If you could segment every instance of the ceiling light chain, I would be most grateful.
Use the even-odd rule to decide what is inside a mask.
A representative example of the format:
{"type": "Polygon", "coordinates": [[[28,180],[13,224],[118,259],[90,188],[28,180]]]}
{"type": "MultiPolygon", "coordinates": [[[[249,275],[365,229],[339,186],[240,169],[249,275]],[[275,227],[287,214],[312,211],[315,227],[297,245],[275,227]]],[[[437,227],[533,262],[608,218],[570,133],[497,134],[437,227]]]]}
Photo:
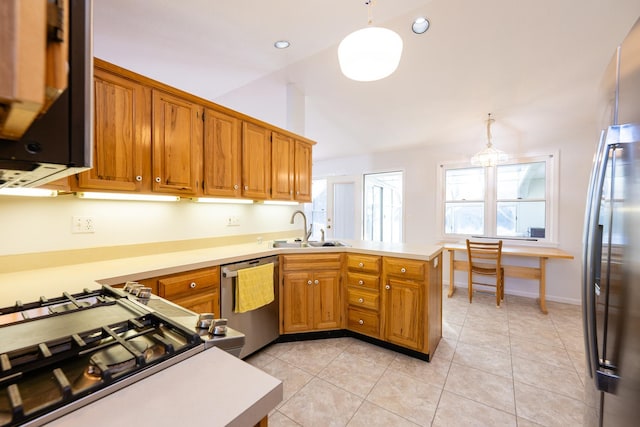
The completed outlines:
{"type": "Polygon", "coordinates": [[[488,113],[487,126],[487,144],[485,148],[473,156],[470,161],[472,165],[477,166],[488,167],[503,163],[507,161],[508,157],[506,153],[493,147],[491,140],[491,125],[495,120],[491,118],[491,113],[488,113]]]}
{"type": "Polygon", "coordinates": [[[364,3],[369,7],[367,8],[368,12],[368,24],[369,26],[373,24],[373,13],[372,8],[374,4],[375,0],[368,0],[364,3]]]}

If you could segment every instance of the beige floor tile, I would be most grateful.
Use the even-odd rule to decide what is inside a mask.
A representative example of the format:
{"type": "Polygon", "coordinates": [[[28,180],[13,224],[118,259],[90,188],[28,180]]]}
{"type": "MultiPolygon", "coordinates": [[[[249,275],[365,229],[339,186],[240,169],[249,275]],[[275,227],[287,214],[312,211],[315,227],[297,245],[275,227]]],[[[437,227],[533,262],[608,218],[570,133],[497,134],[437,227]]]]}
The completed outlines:
{"type": "Polygon", "coordinates": [[[343,352],[318,374],[318,377],[323,379],[345,390],[355,394],[363,398],[366,397],[388,366],[387,364],[380,364],[343,352]]]}
{"type": "Polygon", "coordinates": [[[314,427],[345,426],[353,416],[364,400],[357,396],[318,378],[315,378],[304,387],[283,405],[278,409],[281,413],[296,422],[306,427],[314,427]]]}
{"type": "Polygon", "coordinates": [[[347,427],[374,427],[378,426],[383,427],[414,427],[418,425],[395,414],[365,400],[354,416],[347,425],[347,427]]]}
{"type": "Polygon", "coordinates": [[[425,361],[401,354],[398,354],[388,368],[388,371],[393,371],[418,379],[423,382],[439,388],[443,387],[447,377],[451,363],[450,359],[438,357],[438,349],[430,363],[425,361]]]}
{"type": "Polygon", "coordinates": [[[341,353],[346,347],[340,346],[338,342],[329,340],[315,340],[311,341],[306,341],[298,342],[293,348],[277,357],[292,365],[298,367],[312,374],[317,374],[341,353]]]}
{"type": "Polygon", "coordinates": [[[378,364],[388,366],[396,357],[397,353],[391,350],[386,349],[373,344],[355,339],[349,346],[345,348],[344,352],[378,364]]]}
{"type": "Polygon", "coordinates": [[[455,352],[456,347],[457,343],[457,340],[453,340],[443,337],[439,342],[434,353],[432,354],[433,358],[437,358],[451,360],[455,352]]]}
{"type": "Polygon", "coordinates": [[[526,359],[537,361],[542,361],[549,364],[561,367],[573,366],[573,364],[568,353],[564,347],[560,347],[552,346],[546,343],[533,341],[524,337],[519,337],[513,336],[510,340],[512,355],[526,359]]]}
{"type": "Polygon", "coordinates": [[[584,388],[582,382],[573,367],[559,367],[538,361],[534,361],[514,356],[512,359],[514,380],[523,383],[560,394],[573,398],[577,398],[582,395],[584,388]]]}
{"type": "Polygon", "coordinates": [[[448,321],[443,318],[442,329],[442,337],[448,339],[457,341],[461,332],[462,328],[462,324],[458,324],[454,323],[448,321]]]}
{"type": "Polygon", "coordinates": [[[280,406],[309,382],[314,376],[279,359],[275,359],[270,363],[260,368],[260,369],[283,382],[283,400],[279,406],[280,406]]]}
{"type": "Polygon", "coordinates": [[[445,322],[458,325],[463,325],[466,318],[466,313],[458,312],[450,312],[444,313],[443,311],[443,322],[445,322]]]}
{"type": "Polygon", "coordinates": [[[481,315],[469,313],[466,318],[464,326],[472,326],[476,329],[502,335],[509,335],[509,328],[508,319],[506,315],[493,316],[489,314],[481,314],[481,315]]]}
{"type": "Polygon", "coordinates": [[[272,362],[276,357],[264,351],[261,352],[258,352],[253,354],[247,358],[244,359],[244,361],[258,368],[261,368],[266,365],[272,362]]]}
{"type": "Polygon", "coordinates": [[[587,373],[586,368],[586,359],[584,353],[584,351],[580,352],[573,352],[569,351],[568,353],[570,358],[577,373],[583,384],[585,383],[587,373]]]}
{"type": "Polygon", "coordinates": [[[517,412],[518,416],[544,426],[556,427],[582,426],[583,417],[585,406],[582,401],[574,399],[515,381],[515,391],[517,412]]]}
{"type": "Polygon", "coordinates": [[[453,360],[454,363],[478,369],[508,378],[512,378],[511,354],[463,343],[458,343],[453,360]]]}
{"type": "Polygon", "coordinates": [[[268,421],[268,425],[271,427],[298,427],[302,425],[295,422],[278,411],[275,411],[269,414],[268,421]]]}
{"type": "Polygon", "coordinates": [[[422,426],[428,426],[432,421],[442,390],[425,382],[419,377],[405,375],[395,370],[388,369],[375,386],[369,395],[366,400],[375,404],[413,422],[422,426]]]}
{"type": "Polygon", "coordinates": [[[469,325],[464,325],[458,342],[460,342],[502,352],[510,353],[510,349],[509,336],[486,331],[485,331],[473,324],[469,325]]]}
{"type": "Polygon", "coordinates": [[[516,417],[512,414],[507,413],[471,400],[446,391],[444,391],[438,405],[432,426],[436,427],[453,426],[476,426],[480,427],[489,426],[516,426],[516,417]]]}
{"type": "Polygon", "coordinates": [[[513,381],[508,378],[458,364],[454,362],[451,366],[445,385],[445,390],[508,413],[515,414],[515,407],[513,389],[513,381]]]}
{"type": "Polygon", "coordinates": [[[524,418],[518,417],[517,420],[517,426],[520,427],[544,427],[542,425],[526,419],[524,418]]]}

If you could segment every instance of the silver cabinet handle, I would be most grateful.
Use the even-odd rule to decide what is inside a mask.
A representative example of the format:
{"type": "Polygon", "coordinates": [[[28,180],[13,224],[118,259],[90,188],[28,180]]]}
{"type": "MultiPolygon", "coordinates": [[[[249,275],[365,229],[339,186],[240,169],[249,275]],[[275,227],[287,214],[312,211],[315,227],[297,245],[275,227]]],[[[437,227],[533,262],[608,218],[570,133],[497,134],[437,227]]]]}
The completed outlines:
{"type": "Polygon", "coordinates": [[[406,268],[402,267],[400,271],[402,273],[406,273],[406,268]]]}
{"type": "Polygon", "coordinates": [[[235,189],[233,190],[237,190],[239,187],[238,183],[237,185],[236,183],[233,188],[235,189]]]}
{"type": "Polygon", "coordinates": [[[314,282],[314,284],[317,284],[315,285],[319,284],[319,280],[316,279],[314,282]]]}
{"type": "Polygon", "coordinates": [[[357,265],[361,268],[364,267],[364,263],[362,262],[361,262],[357,265]]]}
{"type": "Polygon", "coordinates": [[[364,303],[364,299],[363,298],[359,298],[358,302],[359,300],[359,303],[364,303]]]}
{"type": "Polygon", "coordinates": [[[390,290],[390,285],[386,285],[385,288],[385,289],[390,290]]]}
{"type": "Polygon", "coordinates": [[[363,323],[365,322],[361,319],[357,322],[361,325],[365,324],[363,323]]]}
{"type": "Polygon", "coordinates": [[[135,177],[136,181],[140,182],[142,181],[142,177],[143,176],[139,175],[135,177]]]}
{"type": "Polygon", "coordinates": [[[308,285],[311,285],[312,284],[312,280],[308,280],[308,285]]]}
{"type": "Polygon", "coordinates": [[[159,183],[161,182],[161,178],[160,177],[156,177],[155,180],[158,184],[159,183]]]}
{"type": "Polygon", "coordinates": [[[192,289],[196,288],[197,285],[196,282],[191,282],[189,286],[190,286],[191,290],[192,289]]]}
{"type": "Polygon", "coordinates": [[[358,284],[361,285],[365,284],[364,283],[364,281],[363,280],[359,280],[358,284]]]}

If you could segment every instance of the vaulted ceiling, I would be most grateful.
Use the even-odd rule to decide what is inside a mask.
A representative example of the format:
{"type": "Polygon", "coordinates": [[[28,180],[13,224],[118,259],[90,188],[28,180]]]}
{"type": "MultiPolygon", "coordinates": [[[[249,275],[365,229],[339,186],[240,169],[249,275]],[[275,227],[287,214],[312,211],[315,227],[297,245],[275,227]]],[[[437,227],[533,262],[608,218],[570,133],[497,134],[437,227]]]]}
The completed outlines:
{"type": "MultiPolygon", "coordinates": [[[[350,81],[340,73],[337,57],[337,45],[347,34],[367,25],[367,7],[362,0],[95,0],[94,5],[94,52],[96,56],[195,94],[271,122],[274,116],[259,88],[278,86],[284,92],[290,87],[303,96],[304,129],[293,129],[318,142],[313,157],[323,159],[423,145],[468,143],[469,154],[478,150],[484,142],[486,113],[491,112],[497,121],[492,128],[496,144],[502,139],[513,147],[524,141],[552,139],[558,130],[593,124],[597,87],[615,48],[640,15],[639,0],[551,0],[525,1],[501,0],[376,0],[372,9],[374,24],[392,29],[402,36],[404,49],[398,71],[384,80],[366,83],[350,81]],[[428,17],[431,27],[424,35],[413,34],[410,27],[416,16],[428,17]],[[292,46],[284,51],[273,48],[273,41],[287,38],[292,46]],[[250,92],[252,97],[233,95],[250,92]]],[[[289,105],[273,105],[277,109],[294,108],[289,105]]]]}

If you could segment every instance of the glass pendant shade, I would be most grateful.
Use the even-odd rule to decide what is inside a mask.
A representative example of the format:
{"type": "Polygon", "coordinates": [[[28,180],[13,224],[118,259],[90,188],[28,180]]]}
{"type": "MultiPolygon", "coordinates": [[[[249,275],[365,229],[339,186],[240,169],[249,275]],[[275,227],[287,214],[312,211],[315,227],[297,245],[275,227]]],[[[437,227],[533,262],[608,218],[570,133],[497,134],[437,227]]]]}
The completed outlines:
{"type": "Polygon", "coordinates": [[[338,57],[341,70],[344,75],[352,80],[365,82],[379,80],[391,75],[398,67],[403,47],[403,42],[400,36],[392,30],[379,27],[368,27],[354,32],[343,39],[338,48],[338,57]]]}
{"type": "Polygon", "coordinates": [[[481,166],[485,167],[494,166],[507,161],[508,157],[506,153],[493,147],[491,143],[488,143],[486,147],[482,150],[474,155],[471,159],[471,164],[475,166],[481,166]]]}

